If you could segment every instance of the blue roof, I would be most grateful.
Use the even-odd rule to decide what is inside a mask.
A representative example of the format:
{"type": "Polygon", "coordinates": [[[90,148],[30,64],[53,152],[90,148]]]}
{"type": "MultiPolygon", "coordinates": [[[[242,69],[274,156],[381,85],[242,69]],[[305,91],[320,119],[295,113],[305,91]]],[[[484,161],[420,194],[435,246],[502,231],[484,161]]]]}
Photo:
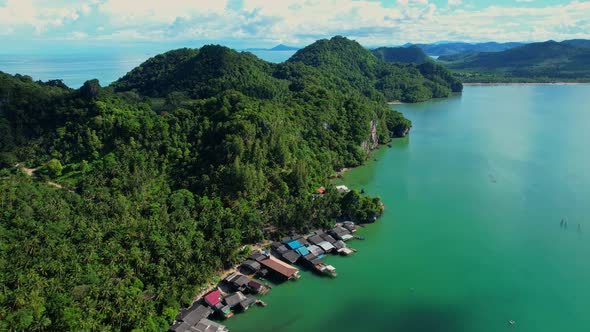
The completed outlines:
{"type": "Polygon", "coordinates": [[[296,251],[303,256],[305,256],[309,254],[310,252],[307,248],[302,246],[303,247],[298,248],[296,251]]]}
{"type": "Polygon", "coordinates": [[[298,240],[294,240],[287,243],[287,246],[294,250],[298,249],[298,248],[302,247],[302,245],[298,240]]]}

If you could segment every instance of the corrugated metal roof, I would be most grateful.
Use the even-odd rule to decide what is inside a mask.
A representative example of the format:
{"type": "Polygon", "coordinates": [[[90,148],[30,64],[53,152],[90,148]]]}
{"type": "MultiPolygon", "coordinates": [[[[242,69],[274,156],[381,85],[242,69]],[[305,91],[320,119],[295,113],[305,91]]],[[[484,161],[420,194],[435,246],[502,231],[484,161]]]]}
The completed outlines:
{"type": "Polygon", "coordinates": [[[311,252],[305,247],[301,247],[296,250],[300,255],[304,256],[309,254],[311,252]]]}
{"type": "Polygon", "coordinates": [[[294,263],[299,259],[300,255],[299,253],[293,250],[287,252],[282,254],[283,259],[291,263],[294,263]]]}
{"type": "Polygon", "coordinates": [[[298,240],[293,240],[289,242],[288,241],[287,246],[290,248],[294,250],[299,248],[303,246],[302,245],[298,240]]]}
{"type": "Polygon", "coordinates": [[[327,252],[334,249],[335,248],[330,242],[324,241],[320,243],[317,245],[323,249],[323,250],[327,252]]]}
{"type": "Polygon", "coordinates": [[[221,294],[219,290],[215,290],[204,296],[205,301],[211,306],[214,306],[221,302],[221,294]]]}
{"type": "Polygon", "coordinates": [[[290,278],[298,272],[298,269],[290,265],[279,260],[274,257],[270,256],[269,258],[261,262],[261,264],[274,271],[288,278],[290,278]]]}
{"type": "Polygon", "coordinates": [[[323,254],[324,252],[322,248],[316,245],[311,245],[313,246],[309,246],[308,249],[310,252],[316,256],[323,254]]]}

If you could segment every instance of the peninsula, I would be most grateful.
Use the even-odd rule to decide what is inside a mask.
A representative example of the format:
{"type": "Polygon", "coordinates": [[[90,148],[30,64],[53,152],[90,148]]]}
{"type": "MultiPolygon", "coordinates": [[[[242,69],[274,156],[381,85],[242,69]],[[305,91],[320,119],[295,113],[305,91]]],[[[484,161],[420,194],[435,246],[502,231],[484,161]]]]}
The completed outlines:
{"type": "Polygon", "coordinates": [[[342,168],[360,166],[377,145],[407,134],[412,123],[387,105],[387,101],[417,102],[461,91],[462,85],[443,67],[432,62],[421,65],[384,63],[356,42],[341,36],[306,46],[285,63],[273,64],[219,45],[174,50],[149,59],[110,86],[102,88],[97,80],[89,80],[78,90],[71,89],[58,80],[37,83],[27,76],[0,74],[0,275],[5,289],[0,297],[0,330],[80,330],[159,331],[168,329],[181,308],[191,304],[199,291],[227,267],[234,266],[248,255],[244,245],[281,237],[293,231],[303,235],[314,229],[330,229],[338,219],[361,223],[374,220],[381,212],[380,198],[364,196],[356,192],[342,193],[330,186],[328,178],[342,168]],[[316,191],[321,186],[326,188],[319,200],[316,191]]]}
{"type": "Polygon", "coordinates": [[[499,52],[472,52],[442,56],[437,59],[442,63],[455,71],[455,76],[466,82],[475,83],[516,83],[525,82],[538,83],[569,82],[590,82],[590,40],[567,40],[561,42],[551,41],[527,44],[499,52]]]}

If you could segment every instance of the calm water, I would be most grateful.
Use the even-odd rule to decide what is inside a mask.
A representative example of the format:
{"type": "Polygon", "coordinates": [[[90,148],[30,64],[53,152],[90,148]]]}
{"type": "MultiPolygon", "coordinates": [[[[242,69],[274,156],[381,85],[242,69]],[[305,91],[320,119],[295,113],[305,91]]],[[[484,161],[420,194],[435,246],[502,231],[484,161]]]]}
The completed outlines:
{"type": "Polygon", "coordinates": [[[373,156],[378,159],[347,174],[344,182],[382,197],[387,207],[385,215],[379,222],[360,231],[368,240],[350,242],[359,252],[351,257],[332,257],[327,261],[337,268],[339,276],[333,280],[305,273],[300,280],[275,287],[264,299],[269,305],[265,308],[254,308],[225,322],[233,332],[308,331],[492,332],[510,330],[531,332],[590,331],[590,175],[590,135],[587,128],[590,123],[590,86],[513,86],[467,87],[463,95],[446,100],[396,107],[414,122],[410,137],[396,141],[392,149],[384,148],[373,156]],[[567,229],[559,227],[561,218],[568,218],[567,229]],[[510,318],[517,322],[513,328],[507,325],[510,318]]]}
{"type": "MultiPolygon", "coordinates": [[[[119,52],[105,53],[63,54],[25,55],[0,54],[0,70],[7,73],[28,75],[37,80],[63,79],[66,84],[73,88],[79,88],[86,80],[98,78],[102,86],[108,85],[122,76],[149,58],[159,54],[152,52],[127,52],[123,53],[119,52]]],[[[278,63],[287,60],[295,51],[252,51],[255,55],[267,61],[278,63]]]]}
{"type": "MultiPolygon", "coordinates": [[[[590,135],[586,129],[590,121],[590,85],[574,86],[513,86],[467,87],[462,96],[444,100],[396,107],[415,123],[411,135],[373,154],[379,160],[347,173],[344,183],[382,197],[387,207],[385,215],[379,222],[360,231],[368,240],[350,243],[360,251],[352,257],[330,257],[327,261],[337,267],[340,276],[333,280],[305,273],[300,281],[277,286],[263,299],[270,305],[265,308],[254,308],[225,322],[234,332],[297,331],[367,331],[434,332],[493,332],[513,329],[533,332],[558,331],[590,331],[590,259],[590,174],[590,135]],[[568,218],[568,229],[559,226],[561,218],[568,218]],[[514,329],[506,324],[511,318],[518,322],[514,329]]],[[[113,54],[0,56],[0,71],[27,74],[42,80],[61,78],[71,87],[80,87],[87,79],[98,78],[104,86],[155,54],[113,54]]],[[[294,52],[254,52],[267,61],[282,62],[294,52]]]]}

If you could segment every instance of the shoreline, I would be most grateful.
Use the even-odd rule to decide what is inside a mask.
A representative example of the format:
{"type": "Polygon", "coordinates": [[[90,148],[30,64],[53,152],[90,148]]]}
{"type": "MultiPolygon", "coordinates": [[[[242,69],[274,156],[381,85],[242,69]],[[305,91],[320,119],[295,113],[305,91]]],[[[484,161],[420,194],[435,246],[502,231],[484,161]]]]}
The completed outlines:
{"type": "MultiPolygon", "coordinates": [[[[212,275],[210,281],[200,287],[198,292],[192,298],[191,304],[188,308],[190,308],[196,304],[201,302],[206,294],[210,293],[213,289],[218,288],[225,278],[233,273],[244,273],[239,270],[241,263],[240,263],[219,271],[212,275]]],[[[391,148],[391,142],[386,144],[380,143],[373,149],[369,152],[365,161],[363,164],[353,167],[345,167],[336,172],[335,175],[328,177],[328,180],[333,184],[333,180],[343,180],[344,174],[354,169],[366,166],[367,162],[372,161],[377,161],[377,159],[371,159],[371,156],[376,152],[386,147],[391,148]]],[[[243,245],[251,247],[251,252],[262,252],[266,250],[266,247],[270,246],[272,242],[271,240],[266,240],[253,244],[247,244],[243,245]]],[[[365,224],[354,224],[355,229],[364,228],[371,223],[365,224]]],[[[346,256],[357,251],[357,250],[351,248],[350,253],[344,254],[346,256]]],[[[324,232],[321,230],[316,230],[311,232],[311,234],[315,234],[319,232],[324,232]]],[[[342,224],[337,222],[336,225],[341,227],[342,224]]],[[[280,258],[273,254],[272,256],[278,259],[280,258]]],[[[217,319],[214,321],[223,322],[223,319],[220,321],[217,319]]],[[[181,312],[186,308],[181,308],[180,311],[181,312]]],[[[404,104],[403,102],[397,102],[399,104],[404,104]]],[[[354,234],[354,230],[349,233],[354,234]]],[[[338,253],[338,257],[343,254],[338,253]]],[[[364,238],[360,238],[360,240],[364,240],[364,238]]],[[[382,204],[382,209],[385,207],[382,204]]],[[[328,266],[333,268],[330,264],[328,266]]],[[[335,277],[336,273],[332,276],[335,277]]],[[[247,277],[252,277],[248,275],[247,277]]]]}
{"type": "MultiPolygon", "coordinates": [[[[216,285],[228,275],[238,271],[240,263],[229,268],[221,270],[211,276],[211,281],[204,285],[200,286],[200,290],[193,296],[191,305],[199,301],[203,296],[211,291],[211,288],[215,287],[216,285]]],[[[257,251],[263,250],[273,242],[269,240],[263,240],[265,241],[253,244],[246,244],[242,246],[249,246],[252,252],[257,251]]]]}
{"type": "MultiPolygon", "coordinates": [[[[346,173],[350,171],[361,167],[366,166],[367,162],[374,161],[378,161],[375,159],[371,160],[371,156],[376,152],[381,149],[385,147],[391,148],[391,146],[390,145],[394,142],[389,142],[391,143],[382,144],[384,143],[379,143],[376,148],[371,150],[363,164],[353,167],[345,167],[336,172],[332,175],[328,177],[328,180],[333,181],[333,180],[342,179],[346,173]]],[[[396,139],[403,138],[405,137],[396,137],[392,139],[396,139]]],[[[399,104],[405,104],[403,103],[399,102],[401,103],[399,104]]]]}
{"type": "Polygon", "coordinates": [[[181,309],[172,324],[170,330],[182,323],[185,316],[179,317],[184,312],[199,311],[198,307],[210,307],[210,312],[202,319],[208,319],[215,311],[217,316],[211,320],[221,323],[241,310],[230,307],[229,303],[225,303],[231,312],[227,313],[222,308],[208,302],[205,296],[214,291],[221,291],[220,300],[240,293],[245,300],[244,294],[254,298],[255,302],[250,302],[240,312],[246,311],[250,305],[255,304],[265,307],[267,304],[259,298],[274,287],[290,280],[298,280],[301,276],[298,271],[306,271],[318,273],[322,276],[337,277],[336,269],[331,265],[324,263],[321,259],[326,255],[339,256],[348,256],[357,252],[357,250],[348,246],[345,242],[352,239],[363,240],[365,238],[353,235],[358,228],[366,226],[363,224],[357,224],[350,221],[338,222],[331,228],[311,230],[304,235],[293,235],[274,242],[267,240],[250,246],[251,250],[250,256],[242,259],[239,263],[214,275],[219,278],[209,282],[200,288],[196,296],[192,298],[191,305],[181,309]],[[263,289],[253,290],[243,284],[237,284],[232,280],[228,282],[226,278],[234,274],[240,278],[246,278],[250,282],[255,281],[262,285],[263,289]],[[254,260],[260,262],[259,266],[260,270],[243,272],[240,268],[247,260],[254,260]],[[272,282],[273,278],[261,273],[264,266],[275,273],[281,274],[285,278],[271,285],[268,281],[272,282]],[[296,272],[282,272],[281,267],[277,268],[270,265],[263,265],[268,258],[296,272]],[[296,262],[289,260],[286,255],[290,251],[299,255],[296,262]],[[257,254],[267,258],[261,261],[257,258],[252,258],[252,254],[257,254]],[[306,248],[307,256],[294,248],[306,248]],[[278,242],[278,247],[273,247],[275,251],[265,248],[273,245],[278,242]],[[301,259],[306,259],[311,266],[305,264],[301,259]],[[283,247],[287,252],[281,252],[279,247],[283,247]],[[312,251],[312,246],[321,253],[312,251]],[[314,236],[318,238],[320,242],[315,242],[314,236]],[[240,285],[243,289],[239,289],[240,285]]]}
{"type": "Polygon", "coordinates": [[[489,86],[512,85],[590,85],[590,82],[503,82],[505,83],[500,82],[480,83],[475,82],[472,82],[468,83],[463,83],[464,86],[489,86]]]}

